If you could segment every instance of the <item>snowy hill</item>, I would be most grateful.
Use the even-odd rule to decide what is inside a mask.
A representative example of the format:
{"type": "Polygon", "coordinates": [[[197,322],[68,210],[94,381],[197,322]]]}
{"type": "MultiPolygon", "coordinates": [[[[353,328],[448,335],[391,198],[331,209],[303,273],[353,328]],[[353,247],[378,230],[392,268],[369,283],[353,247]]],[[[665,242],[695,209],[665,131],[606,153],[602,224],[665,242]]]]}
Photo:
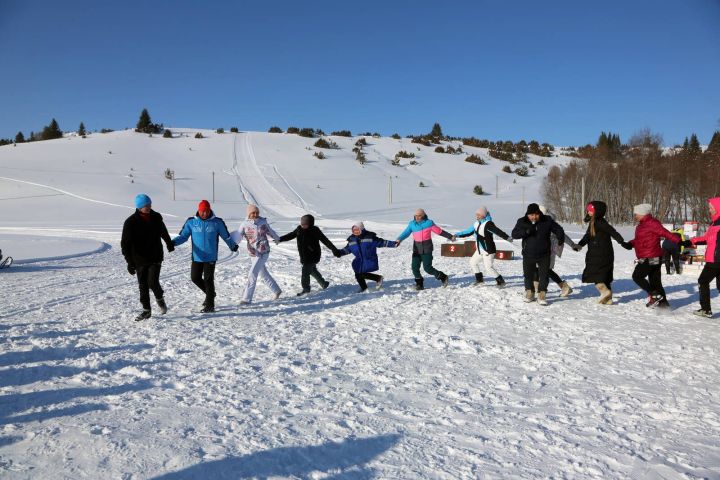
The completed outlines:
{"type": "MultiPolygon", "coordinates": [[[[568,159],[556,156],[525,178],[501,172],[506,163],[489,158],[485,149],[463,148],[488,160],[484,166],[464,162],[465,155],[441,154],[405,139],[367,138],[367,164],[359,165],[352,150],[357,138],[329,137],[340,146],[321,160],[313,156],[315,140],[286,134],[201,132],[207,138],[195,139],[196,129],[173,129],[176,139],[125,131],[0,147],[0,248],[20,261],[0,274],[0,474],[4,478],[311,478],[315,479],[424,478],[720,478],[720,418],[717,319],[704,320],[688,315],[698,301],[694,276],[663,277],[674,310],[662,315],[644,307],[645,300],[630,278],[633,266],[631,253],[616,248],[616,306],[597,306],[595,287],[579,282],[585,256],[568,250],[554,268],[576,291],[564,299],[551,284],[548,307],[522,303],[522,262],[496,262],[509,285],[474,287],[466,260],[436,256],[436,266],[452,276],[448,289],[428,278],[425,292],[411,290],[410,243],[379,252],[384,289],[358,295],[349,258],[335,259],[326,249],[319,267],[331,287],[297,299],[300,267],[294,242],[273,246],[268,267],[285,293],[275,302],[262,284],[251,307],[239,308],[249,262],[244,248],[233,254],[222,244],[216,275],[218,313],[198,314],[202,296],[189,279],[190,249],[187,243],[165,257],[161,279],[170,311],[139,324],[131,320],[139,308],[136,279],[128,274],[119,251],[119,233],[136,193],[148,193],[174,235],[202,198],[212,199],[215,171],[215,212],[235,229],[249,201],[257,202],[278,233],[288,233],[302,213],[312,212],[335,245],[343,245],[351,223],[358,220],[387,238],[394,238],[420,206],[451,232],[470,225],[476,206],[487,204],[501,229],[510,230],[528,202],[538,200],[541,181],[550,166],[568,159]],[[399,150],[415,153],[417,165],[391,165],[399,150]],[[163,177],[166,169],[175,170],[175,202],[172,181],[163,177]],[[472,190],[479,183],[490,194],[479,197],[472,190]]],[[[567,226],[573,237],[580,237],[581,226],[567,226]]]]}

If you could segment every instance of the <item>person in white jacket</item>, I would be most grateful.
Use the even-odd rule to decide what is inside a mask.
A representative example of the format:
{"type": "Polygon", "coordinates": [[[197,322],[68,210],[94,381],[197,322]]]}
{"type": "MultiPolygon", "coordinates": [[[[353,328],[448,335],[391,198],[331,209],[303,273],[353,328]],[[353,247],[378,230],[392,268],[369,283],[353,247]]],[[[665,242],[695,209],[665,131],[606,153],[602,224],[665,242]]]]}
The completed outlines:
{"type": "Polygon", "coordinates": [[[251,203],[247,208],[247,218],[240,225],[237,231],[232,233],[233,238],[238,244],[244,237],[247,242],[247,248],[252,260],[251,268],[248,274],[248,279],[241,305],[247,305],[252,301],[258,277],[272,290],[276,299],[281,295],[282,291],[276,282],[266,269],[266,263],[269,256],[270,248],[268,235],[277,243],[280,237],[270,226],[264,218],[259,216],[259,208],[251,203]]]}

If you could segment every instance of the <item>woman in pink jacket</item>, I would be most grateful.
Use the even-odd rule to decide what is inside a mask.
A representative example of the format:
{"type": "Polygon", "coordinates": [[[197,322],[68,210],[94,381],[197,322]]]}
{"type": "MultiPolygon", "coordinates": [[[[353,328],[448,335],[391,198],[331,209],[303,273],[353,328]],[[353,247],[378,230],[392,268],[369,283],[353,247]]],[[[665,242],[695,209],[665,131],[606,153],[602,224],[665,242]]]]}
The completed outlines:
{"type": "Polygon", "coordinates": [[[707,244],[705,256],[705,265],[698,279],[699,291],[700,309],[693,312],[696,315],[709,318],[713,315],[711,310],[710,301],[710,284],[714,278],[720,282],[720,242],[717,241],[720,234],[720,197],[715,197],[708,200],[708,208],[711,218],[711,222],[705,234],[683,242],[683,246],[687,247],[702,244],[707,244]]]}

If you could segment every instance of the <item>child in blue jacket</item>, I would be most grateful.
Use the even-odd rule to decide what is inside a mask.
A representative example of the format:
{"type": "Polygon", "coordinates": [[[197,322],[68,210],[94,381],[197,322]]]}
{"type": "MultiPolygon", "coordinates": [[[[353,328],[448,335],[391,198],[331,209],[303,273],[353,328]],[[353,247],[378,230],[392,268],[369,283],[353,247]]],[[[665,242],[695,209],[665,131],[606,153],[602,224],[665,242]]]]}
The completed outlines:
{"type": "Polygon", "coordinates": [[[357,222],[352,227],[352,235],[348,237],[346,246],[338,252],[337,256],[340,257],[352,253],[355,257],[352,263],[352,267],[355,273],[355,277],[360,287],[359,293],[367,291],[367,287],[366,279],[376,281],[376,289],[380,289],[383,282],[383,276],[378,274],[372,273],[379,269],[379,261],[377,255],[377,248],[386,247],[392,248],[397,246],[397,242],[380,238],[373,232],[365,230],[363,222],[357,222]]]}

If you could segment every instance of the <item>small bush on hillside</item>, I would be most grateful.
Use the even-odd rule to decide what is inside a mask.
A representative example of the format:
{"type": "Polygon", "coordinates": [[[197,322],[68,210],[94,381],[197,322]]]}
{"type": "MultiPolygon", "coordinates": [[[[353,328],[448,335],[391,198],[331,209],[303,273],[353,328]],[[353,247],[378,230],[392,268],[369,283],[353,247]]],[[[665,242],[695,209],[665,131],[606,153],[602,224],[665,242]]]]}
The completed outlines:
{"type": "Polygon", "coordinates": [[[225,133],[224,128],[221,127],[216,130],[216,133],[221,134],[225,133]]]}
{"type": "Polygon", "coordinates": [[[200,132],[198,132],[196,133],[194,138],[199,139],[200,139],[204,138],[203,134],[200,132]]]}
{"type": "Polygon", "coordinates": [[[364,153],[362,151],[358,151],[356,155],[356,160],[361,164],[365,164],[366,162],[366,157],[364,153]]]}
{"type": "Polygon", "coordinates": [[[394,133],[391,137],[391,138],[396,139],[401,139],[401,137],[398,133],[394,133]]]}
{"type": "Polygon", "coordinates": [[[164,173],[165,178],[171,180],[173,179],[174,175],[174,171],[169,168],[167,168],[164,173]]]}
{"type": "Polygon", "coordinates": [[[514,162],[514,158],[513,153],[499,150],[491,149],[487,153],[492,157],[501,160],[510,162],[514,162]]]}
{"type": "Polygon", "coordinates": [[[324,138],[320,138],[315,142],[314,146],[319,148],[332,149],[337,149],[339,148],[337,144],[337,143],[328,140],[324,138]]]}
{"type": "Polygon", "coordinates": [[[165,129],[165,130],[163,134],[163,138],[172,138],[172,133],[170,129],[165,129]]]}
{"type": "Polygon", "coordinates": [[[325,154],[321,151],[317,151],[313,154],[316,158],[320,159],[324,159],[326,158],[325,154]]]}
{"type": "Polygon", "coordinates": [[[421,188],[424,188],[426,185],[421,181],[418,186],[421,188]]]}
{"type": "Polygon", "coordinates": [[[335,131],[330,134],[336,136],[348,137],[352,137],[352,135],[350,131],[348,130],[343,130],[339,131],[335,131]]]}
{"type": "Polygon", "coordinates": [[[542,158],[539,162],[538,160],[538,166],[542,166],[546,165],[546,163],[542,158]]]}
{"type": "Polygon", "coordinates": [[[297,134],[302,137],[310,138],[314,138],[315,136],[315,130],[311,128],[301,128],[297,134]]]}
{"type": "Polygon", "coordinates": [[[357,146],[366,146],[367,144],[367,142],[365,138],[364,137],[359,139],[358,139],[355,144],[357,146]]]}
{"type": "MultiPolygon", "coordinates": [[[[268,132],[271,133],[283,133],[283,131],[280,127],[274,126],[273,126],[269,128],[268,132]]],[[[298,133],[296,132],[290,132],[290,128],[291,129],[295,127],[291,127],[288,129],[288,133],[298,133]]]]}
{"type": "Polygon", "coordinates": [[[512,173],[512,170],[509,165],[505,165],[504,167],[503,165],[502,171],[508,173],[512,173]]]}
{"type": "Polygon", "coordinates": [[[482,165],[486,165],[487,163],[483,158],[475,154],[472,154],[466,158],[465,161],[468,162],[477,164],[482,165]]]}
{"type": "Polygon", "coordinates": [[[238,127],[231,127],[230,130],[231,133],[237,133],[239,132],[238,127]]]}
{"type": "Polygon", "coordinates": [[[434,149],[435,154],[436,153],[446,153],[445,149],[441,146],[439,146],[434,149]]]}
{"type": "Polygon", "coordinates": [[[529,171],[527,167],[526,166],[522,166],[517,168],[516,168],[514,172],[519,176],[524,177],[528,175],[529,171]]]}
{"type": "Polygon", "coordinates": [[[454,147],[450,146],[449,146],[447,147],[446,148],[446,153],[449,154],[454,154],[456,153],[456,149],[454,147]]]}
{"type": "Polygon", "coordinates": [[[429,147],[431,146],[431,141],[423,137],[413,137],[411,143],[414,143],[423,145],[429,147]]]}
{"type": "MultiPolygon", "coordinates": [[[[288,127],[287,132],[289,134],[298,134],[300,130],[296,127],[288,127]]],[[[280,127],[273,127],[270,129],[270,133],[282,133],[282,131],[278,128],[280,127]],[[277,129],[278,130],[273,130],[273,129],[277,129]]]]}
{"type": "Polygon", "coordinates": [[[409,153],[403,150],[401,150],[395,154],[395,158],[397,159],[400,158],[415,158],[415,154],[413,153],[409,153]]]}
{"type": "Polygon", "coordinates": [[[484,193],[482,186],[478,185],[477,185],[473,188],[473,192],[477,195],[483,195],[484,193]]]}

